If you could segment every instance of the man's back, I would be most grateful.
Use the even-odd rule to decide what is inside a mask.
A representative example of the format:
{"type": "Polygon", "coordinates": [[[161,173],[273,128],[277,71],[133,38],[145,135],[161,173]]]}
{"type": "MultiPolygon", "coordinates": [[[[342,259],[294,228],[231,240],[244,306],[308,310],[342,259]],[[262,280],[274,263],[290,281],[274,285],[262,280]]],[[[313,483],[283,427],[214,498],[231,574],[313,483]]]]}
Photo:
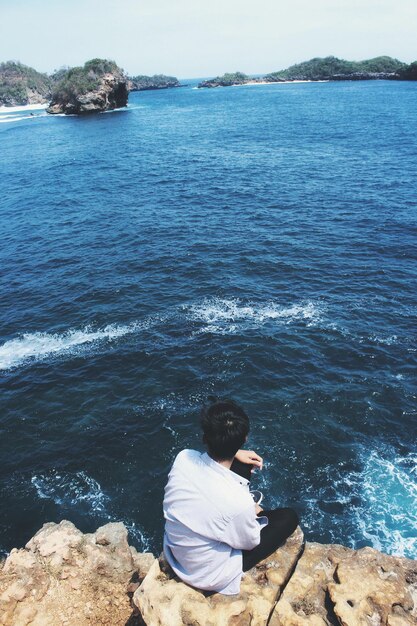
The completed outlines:
{"type": "Polygon", "coordinates": [[[206,453],[202,454],[192,450],[182,450],[174,461],[165,490],[164,507],[164,514],[166,521],[164,543],[164,552],[169,563],[180,578],[189,584],[202,589],[218,591],[227,594],[238,594],[242,570],[242,549],[251,550],[260,542],[260,525],[256,518],[254,503],[248,489],[248,481],[216,462],[206,453]]]}

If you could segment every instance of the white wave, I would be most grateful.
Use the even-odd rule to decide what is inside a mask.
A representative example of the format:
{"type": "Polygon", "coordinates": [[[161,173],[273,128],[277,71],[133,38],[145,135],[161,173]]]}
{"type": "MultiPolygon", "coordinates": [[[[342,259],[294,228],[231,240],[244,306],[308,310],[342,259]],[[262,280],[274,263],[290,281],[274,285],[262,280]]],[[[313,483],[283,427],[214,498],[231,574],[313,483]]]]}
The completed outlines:
{"type": "Polygon", "coordinates": [[[128,109],[128,107],[126,105],[125,107],[121,107],[113,109],[100,112],[100,113],[104,113],[107,114],[116,112],[127,111],[128,109]]]}
{"type": "Polygon", "coordinates": [[[238,299],[211,298],[205,300],[200,304],[196,304],[183,307],[191,320],[201,322],[206,325],[197,332],[228,333],[234,333],[242,323],[258,326],[270,321],[274,321],[285,324],[301,320],[306,321],[308,325],[312,325],[321,319],[322,307],[312,301],[287,306],[283,306],[273,302],[262,305],[250,303],[244,304],[238,299]]]}
{"type": "Polygon", "coordinates": [[[372,342],[385,345],[392,345],[398,342],[398,336],[396,335],[386,336],[388,337],[374,335],[370,335],[369,338],[372,342]]]}
{"type": "Polygon", "coordinates": [[[109,341],[137,332],[147,326],[150,322],[134,322],[127,325],[119,325],[111,324],[99,330],[93,330],[89,325],[81,330],[70,330],[61,334],[44,333],[40,332],[26,333],[19,337],[8,341],[0,346],[0,370],[7,370],[21,365],[30,361],[38,361],[50,356],[65,353],[72,353],[83,346],[105,340],[109,341]]]}
{"type": "Polygon", "coordinates": [[[363,473],[362,494],[364,514],[358,515],[357,522],[364,536],[374,548],[392,553],[401,556],[417,556],[417,478],[416,474],[417,455],[410,455],[403,457],[387,458],[374,451],[368,457],[365,463],[363,473]]]}
{"type": "Polygon", "coordinates": [[[0,106],[0,114],[3,113],[14,113],[22,111],[44,110],[48,105],[46,103],[42,104],[19,105],[15,106],[0,106]]]}
{"type": "Polygon", "coordinates": [[[109,498],[103,492],[99,483],[85,472],[81,471],[74,473],[52,470],[51,472],[35,475],[31,479],[31,483],[35,488],[39,498],[52,500],[55,504],[67,507],[82,504],[86,505],[90,511],[103,512],[106,504],[109,498]]]}
{"type": "Polygon", "coordinates": [[[339,467],[327,466],[318,471],[318,475],[322,480],[322,487],[318,488],[311,485],[306,485],[304,497],[307,507],[303,521],[304,527],[318,531],[323,526],[335,528],[329,531],[333,541],[346,544],[356,549],[365,542],[378,550],[391,554],[415,559],[417,555],[417,454],[409,454],[403,457],[399,456],[389,447],[369,451],[365,446],[360,449],[358,461],[360,465],[356,471],[346,471],[342,462],[339,467]],[[337,526],[337,514],[343,516],[344,537],[340,536],[337,526]]]}
{"type": "Polygon", "coordinates": [[[151,552],[153,547],[150,539],[140,527],[137,523],[129,520],[122,519],[122,520],[128,531],[129,537],[133,539],[140,547],[140,552],[151,552]]]}
{"type": "Polygon", "coordinates": [[[45,117],[48,115],[45,113],[41,114],[35,115],[24,115],[20,116],[16,115],[1,115],[0,118],[0,123],[12,123],[23,120],[28,119],[32,120],[36,119],[40,117],[45,117]]]}

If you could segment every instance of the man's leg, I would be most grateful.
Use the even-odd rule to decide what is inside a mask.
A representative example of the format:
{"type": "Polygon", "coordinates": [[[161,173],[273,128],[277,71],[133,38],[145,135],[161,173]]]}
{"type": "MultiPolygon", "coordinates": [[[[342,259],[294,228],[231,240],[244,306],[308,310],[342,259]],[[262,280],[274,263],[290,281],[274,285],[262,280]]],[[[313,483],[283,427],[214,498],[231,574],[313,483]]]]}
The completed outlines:
{"type": "Polygon", "coordinates": [[[295,530],[299,522],[297,513],[293,509],[287,508],[282,508],[269,511],[263,511],[259,515],[268,517],[268,525],[262,528],[260,535],[261,539],[260,544],[250,551],[242,550],[243,566],[243,571],[247,571],[274,552],[295,530]]]}

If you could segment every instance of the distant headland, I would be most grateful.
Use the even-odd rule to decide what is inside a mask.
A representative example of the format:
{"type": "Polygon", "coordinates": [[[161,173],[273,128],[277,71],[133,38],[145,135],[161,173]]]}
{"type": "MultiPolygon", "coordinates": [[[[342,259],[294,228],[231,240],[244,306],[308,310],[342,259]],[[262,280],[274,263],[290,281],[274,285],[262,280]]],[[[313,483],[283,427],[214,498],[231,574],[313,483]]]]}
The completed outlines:
{"type": "MultiPolygon", "coordinates": [[[[156,90],[183,87],[177,77],[160,74],[149,76],[142,75],[129,76],[113,61],[102,59],[91,59],[81,67],[63,68],[49,75],[15,61],[0,63],[0,106],[8,107],[41,104],[49,104],[47,111],[52,114],[82,114],[105,111],[126,106],[129,92],[134,91],[156,90]]],[[[209,88],[251,84],[267,84],[280,82],[319,81],[403,80],[412,81],[417,80],[417,61],[408,65],[392,57],[382,56],[358,62],[345,60],[331,56],[323,58],[315,58],[260,77],[252,77],[241,72],[230,73],[200,82],[198,88],[209,88]]]]}
{"type": "Polygon", "coordinates": [[[264,84],[280,82],[317,81],[340,81],[347,80],[351,81],[368,80],[417,80],[417,61],[408,65],[398,60],[388,56],[382,56],[358,62],[342,60],[331,56],[323,58],[314,58],[308,61],[293,65],[286,69],[271,73],[255,78],[241,72],[227,73],[221,76],[200,82],[198,88],[209,88],[241,85],[248,84],[264,84]]]}

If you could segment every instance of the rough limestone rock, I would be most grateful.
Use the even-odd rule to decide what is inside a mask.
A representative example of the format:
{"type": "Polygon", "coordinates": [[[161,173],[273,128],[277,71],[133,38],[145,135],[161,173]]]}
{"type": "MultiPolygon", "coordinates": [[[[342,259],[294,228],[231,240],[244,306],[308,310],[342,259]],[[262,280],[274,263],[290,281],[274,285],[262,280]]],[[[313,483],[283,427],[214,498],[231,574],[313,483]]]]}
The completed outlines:
{"type": "Polygon", "coordinates": [[[341,546],[335,545],[324,545],[308,542],[291,578],[277,604],[269,622],[270,626],[281,626],[285,625],[298,626],[329,626],[333,624],[331,607],[329,607],[327,586],[333,579],[334,573],[340,561],[351,555],[352,551],[341,546]]]}
{"type": "Polygon", "coordinates": [[[181,583],[161,556],[158,561],[149,553],[140,554],[127,543],[127,529],[121,523],[110,523],[100,528],[93,534],[83,534],[70,522],[64,521],[59,524],[47,524],[29,541],[24,549],[14,549],[0,567],[0,626],[276,626],[417,626],[417,561],[386,555],[370,548],[355,551],[338,545],[304,544],[302,532],[299,528],[278,551],[243,576],[240,595],[205,594],[181,583]]]}
{"type": "Polygon", "coordinates": [[[145,576],[155,558],[151,555],[141,555],[128,545],[126,528],[120,523],[110,523],[100,528],[93,534],[83,534],[70,522],[64,521],[59,524],[48,523],[29,541],[24,549],[13,549],[0,571],[0,626],[81,626],[105,624],[115,626],[125,626],[132,613],[127,586],[133,575],[138,581],[145,576]]]}
{"type": "Polygon", "coordinates": [[[417,562],[407,559],[385,555],[371,548],[365,548],[352,553],[348,558],[341,561],[337,567],[335,574],[335,581],[328,586],[331,601],[334,605],[334,612],[342,626],[415,626],[417,622],[417,562]]]}
{"type": "Polygon", "coordinates": [[[51,102],[46,111],[51,114],[60,114],[77,115],[108,111],[127,106],[128,97],[128,81],[123,71],[114,62],[103,59],[93,59],[85,63],[83,67],[70,68],[57,83],[53,89],[51,102]]]}
{"type": "Polygon", "coordinates": [[[313,543],[307,543],[304,551],[289,582],[279,600],[269,622],[270,626],[409,626],[417,624],[417,562],[406,559],[384,555],[370,548],[366,548],[356,551],[336,545],[324,545],[313,543]]]}
{"type": "Polygon", "coordinates": [[[162,556],[154,562],[147,576],[133,596],[133,602],[138,608],[147,626],[249,626],[262,626],[266,624],[276,601],[290,576],[295,566],[303,547],[303,532],[298,528],[282,547],[267,559],[245,574],[242,580],[240,594],[235,596],[226,596],[219,594],[207,595],[181,582],[173,573],[162,556]]]}

